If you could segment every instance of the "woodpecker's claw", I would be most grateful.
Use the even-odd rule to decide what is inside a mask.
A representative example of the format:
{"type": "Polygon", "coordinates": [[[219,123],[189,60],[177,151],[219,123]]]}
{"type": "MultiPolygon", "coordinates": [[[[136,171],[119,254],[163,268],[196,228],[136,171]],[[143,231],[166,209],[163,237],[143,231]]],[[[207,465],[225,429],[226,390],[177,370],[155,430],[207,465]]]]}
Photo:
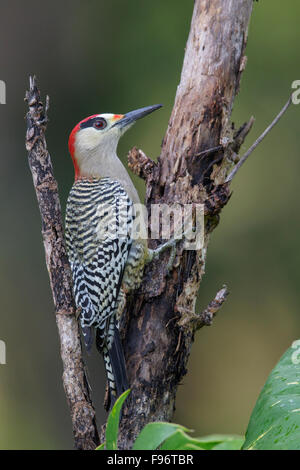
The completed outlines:
{"type": "Polygon", "coordinates": [[[171,250],[169,260],[167,266],[167,271],[169,275],[169,273],[173,267],[175,258],[176,256],[176,245],[182,240],[178,239],[171,239],[161,245],[157,248],[153,250],[154,249],[148,249],[148,256],[147,263],[151,262],[151,261],[159,259],[160,254],[164,252],[166,250],[170,248],[171,248],[171,250]]]}

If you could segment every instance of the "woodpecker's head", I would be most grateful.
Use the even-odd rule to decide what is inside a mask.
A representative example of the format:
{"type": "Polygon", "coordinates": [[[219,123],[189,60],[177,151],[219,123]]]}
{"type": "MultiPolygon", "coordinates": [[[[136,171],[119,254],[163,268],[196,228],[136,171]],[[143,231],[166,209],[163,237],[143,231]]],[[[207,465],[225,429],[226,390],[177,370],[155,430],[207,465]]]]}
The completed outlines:
{"type": "Polygon", "coordinates": [[[109,158],[116,155],[116,151],[119,139],[137,120],[160,108],[160,104],[139,109],[128,113],[124,115],[118,114],[99,114],[90,116],[78,123],[72,131],[69,138],[69,150],[74,163],[75,173],[75,180],[81,176],[89,176],[97,165],[97,163],[103,165],[110,165],[109,158]]]}

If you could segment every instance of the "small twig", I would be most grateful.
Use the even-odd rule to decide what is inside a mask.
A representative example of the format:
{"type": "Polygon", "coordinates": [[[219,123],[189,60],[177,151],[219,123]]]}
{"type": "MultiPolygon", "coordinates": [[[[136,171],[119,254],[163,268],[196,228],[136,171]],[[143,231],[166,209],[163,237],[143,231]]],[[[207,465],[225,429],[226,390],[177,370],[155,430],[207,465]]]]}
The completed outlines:
{"type": "Polygon", "coordinates": [[[144,152],[136,147],[133,147],[128,154],[128,165],[131,170],[138,176],[142,178],[147,181],[151,177],[156,166],[155,162],[146,156],[144,152]]]}
{"type": "Polygon", "coordinates": [[[40,93],[37,87],[35,77],[30,77],[30,89],[26,93],[26,100],[29,106],[29,110],[26,116],[27,125],[26,140],[26,146],[29,164],[31,170],[41,216],[43,239],[47,265],[55,308],[56,319],[61,345],[61,356],[63,364],[63,383],[72,419],[75,447],[84,450],[93,449],[99,444],[99,439],[95,419],[95,412],[90,398],[88,383],[86,378],[82,356],[79,328],[76,318],[72,287],[71,273],[66,251],[61,211],[57,183],[54,177],[51,159],[47,148],[45,136],[47,121],[47,113],[49,106],[49,98],[47,97],[45,109],[40,100],[40,93]]]}
{"type": "Polygon", "coordinates": [[[204,326],[209,326],[211,325],[216,314],[220,309],[225,301],[229,293],[228,289],[225,284],[217,293],[215,297],[208,305],[200,314],[195,314],[194,311],[188,310],[184,308],[177,306],[177,311],[181,313],[181,318],[176,322],[180,327],[187,328],[191,328],[194,332],[203,327],[204,326]]]}
{"type": "Polygon", "coordinates": [[[210,326],[217,312],[219,311],[226,299],[229,294],[229,290],[225,284],[222,289],[218,291],[215,297],[209,304],[206,309],[201,312],[197,317],[194,322],[194,329],[195,331],[199,329],[204,326],[210,326]]]}
{"type": "Polygon", "coordinates": [[[287,110],[291,104],[292,102],[292,97],[291,95],[289,99],[287,102],[273,121],[258,138],[254,143],[248,150],[241,158],[237,164],[228,176],[225,182],[230,182],[233,178],[239,169],[250,155],[260,143],[272,129],[278,122],[287,110]]]}
{"type": "Polygon", "coordinates": [[[240,147],[241,147],[252,128],[255,121],[255,120],[254,116],[251,116],[248,122],[244,123],[236,132],[234,136],[234,141],[232,145],[232,149],[235,153],[239,152],[240,147]]]}
{"type": "Polygon", "coordinates": [[[209,148],[209,149],[204,150],[199,153],[193,156],[196,157],[200,157],[205,155],[206,156],[210,154],[215,153],[218,151],[223,150],[223,145],[217,145],[219,146],[209,148]]]}

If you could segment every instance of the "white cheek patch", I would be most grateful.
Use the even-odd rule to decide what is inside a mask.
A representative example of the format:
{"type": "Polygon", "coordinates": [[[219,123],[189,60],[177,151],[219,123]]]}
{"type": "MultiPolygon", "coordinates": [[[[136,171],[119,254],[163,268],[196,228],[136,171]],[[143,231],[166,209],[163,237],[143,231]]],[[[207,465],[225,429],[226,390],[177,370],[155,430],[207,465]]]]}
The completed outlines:
{"type": "Polygon", "coordinates": [[[117,144],[122,133],[118,127],[111,127],[109,121],[110,114],[103,114],[99,116],[106,118],[108,122],[108,127],[102,130],[98,130],[93,127],[89,127],[81,129],[76,136],[75,145],[75,157],[80,167],[81,166],[92,160],[99,160],[99,157],[109,156],[116,153],[117,144]]]}
{"type": "Polygon", "coordinates": [[[100,144],[102,136],[101,135],[101,131],[99,131],[92,127],[87,127],[89,128],[82,129],[79,131],[77,136],[76,137],[75,147],[76,149],[76,153],[81,153],[82,151],[91,150],[95,149],[99,144],[100,144]]]}

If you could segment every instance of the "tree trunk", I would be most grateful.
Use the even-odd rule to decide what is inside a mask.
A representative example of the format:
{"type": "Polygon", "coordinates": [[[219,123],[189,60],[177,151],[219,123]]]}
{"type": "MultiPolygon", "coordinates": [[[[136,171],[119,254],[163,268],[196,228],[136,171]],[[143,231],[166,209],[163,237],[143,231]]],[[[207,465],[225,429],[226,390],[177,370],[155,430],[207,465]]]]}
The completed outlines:
{"type": "Polygon", "coordinates": [[[180,84],[177,90],[174,106],[157,165],[151,161],[140,151],[133,149],[129,156],[129,166],[138,174],[146,179],[146,204],[150,214],[152,204],[203,204],[205,216],[204,246],[198,251],[183,250],[182,245],[178,245],[176,262],[169,276],[165,268],[169,257],[168,251],[157,261],[146,268],[143,284],[132,298],[127,299],[127,307],[123,322],[122,334],[129,379],[132,391],[126,402],[120,427],[119,448],[129,449],[138,433],[149,421],[170,421],[174,411],[177,386],[187,372],[186,368],[195,331],[205,324],[205,315],[200,316],[195,313],[196,297],[204,271],[207,245],[210,233],[218,224],[220,211],[230,197],[229,184],[224,181],[234,165],[236,155],[252,124],[252,120],[237,131],[233,129],[230,119],[234,99],[239,89],[240,78],[246,62],[244,54],[247,38],[247,31],[253,4],[253,0],[195,0],[193,16],[185,54],[180,84]]]}

